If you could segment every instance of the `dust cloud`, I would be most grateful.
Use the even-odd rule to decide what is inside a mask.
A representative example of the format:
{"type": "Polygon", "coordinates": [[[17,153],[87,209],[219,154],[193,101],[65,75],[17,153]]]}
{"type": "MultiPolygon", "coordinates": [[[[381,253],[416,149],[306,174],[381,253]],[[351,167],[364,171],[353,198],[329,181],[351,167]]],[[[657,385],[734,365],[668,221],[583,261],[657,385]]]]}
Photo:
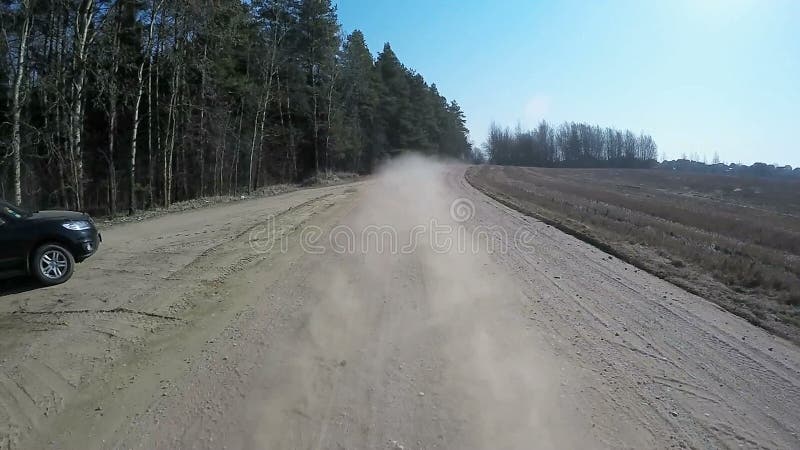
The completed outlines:
{"type": "Polygon", "coordinates": [[[412,155],[390,161],[361,192],[352,209],[326,231],[342,237],[346,228],[353,245],[342,245],[342,240],[327,239],[328,251],[318,256],[307,284],[310,296],[321,299],[309,312],[308,328],[293,345],[288,363],[293,369],[291,379],[262,405],[268,409],[259,442],[273,448],[294,447],[329,448],[339,445],[349,448],[385,448],[389,441],[408,448],[437,446],[441,448],[577,448],[590,446],[582,434],[573,432],[574,414],[562,406],[559,396],[559,368],[528,327],[523,306],[526,300],[518,283],[503,273],[486,252],[461,251],[455,243],[460,235],[469,239],[481,211],[472,211],[469,221],[455,221],[450,208],[458,198],[446,175],[452,163],[412,155]],[[303,424],[283,412],[298,407],[303,410],[303,424]],[[305,427],[306,435],[290,437],[278,432],[305,427]],[[434,226],[452,231],[434,236],[429,229],[434,226]],[[453,246],[442,245],[450,238],[453,246]]]}
{"type": "MultiPolygon", "coordinates": [[[[483,247],[471,247],[480,240],[471,237],[481,211],[473,209],[469,222],[456,222],[451,207],[461,200],[446,178],[448,162],[417,156],[410,156],[391,162],[381,171],[376,185],[365,198],[360,225],[387,220],[400,229],[399,236],[411,236],[410,229],[430,224],[432,219],[439,224],[452,227],[451,237],[456,242],[445,252],[443,242],[431,242],[432,234],[421,234],[423,238],[410,258],[418,260],[421,265],[429,314],[406,327],[409,333],[420,333],[432,329],[440,330],[444,337],[439,350],[447,356],[445,384],[455,403],[468,415],[478,434],[473,444],[480,448],[562,448],[582,443],[570,423],[559,423],[562,408],[558,393],[559,380],[558,365],[544,349],[535,348],[535,337],[518,331],[525,328],[514,323],[527,320],[523,315],[524,296],[518,283],[505,274],[491,259],[483,247]]],[[[379,279],[393,275],[393,264],[403,263],[383,255],[372,255],[374,259],[367,266],[372,276],[379,279]]],[[[504,235],[513,236],[513,230],[504,235]]]]}

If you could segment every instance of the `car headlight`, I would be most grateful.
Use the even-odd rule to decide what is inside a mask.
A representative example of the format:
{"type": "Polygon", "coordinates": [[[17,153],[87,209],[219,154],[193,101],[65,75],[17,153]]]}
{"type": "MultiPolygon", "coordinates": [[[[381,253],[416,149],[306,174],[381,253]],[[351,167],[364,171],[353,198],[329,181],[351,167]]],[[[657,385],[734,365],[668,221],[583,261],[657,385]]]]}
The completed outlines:
{"type": "Polygon", "coordinates": [[[91,229],[91,224],[87,221],[69,221],[71,222],[66,222],[62,224],[64,228],[75,231],[81,231],[91,229]]]}

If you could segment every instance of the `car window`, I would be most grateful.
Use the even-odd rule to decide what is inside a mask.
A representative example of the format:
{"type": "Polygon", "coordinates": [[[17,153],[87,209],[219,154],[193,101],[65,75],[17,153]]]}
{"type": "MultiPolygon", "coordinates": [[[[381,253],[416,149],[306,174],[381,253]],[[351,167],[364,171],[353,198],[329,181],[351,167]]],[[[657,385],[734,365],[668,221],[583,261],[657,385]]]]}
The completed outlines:
{"type": "Polygon", "coordinates": [[[0,214],[1,214],[15,218],[20,219],[23,217],[21,213],[7,206],[0,206],[0,214]]]}

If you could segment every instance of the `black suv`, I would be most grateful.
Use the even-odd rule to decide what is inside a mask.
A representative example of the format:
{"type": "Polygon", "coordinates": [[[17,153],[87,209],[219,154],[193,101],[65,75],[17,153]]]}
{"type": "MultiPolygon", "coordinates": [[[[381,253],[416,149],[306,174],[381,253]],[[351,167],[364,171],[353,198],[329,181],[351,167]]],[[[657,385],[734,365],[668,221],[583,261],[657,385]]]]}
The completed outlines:
{"type": "Polygon", "coordinates": [[[0,278],[31,274],[44,284],[49,286],[66,282],[72,275],[75,264],[83,261],[95,253],[102,239],[89,215],[83,213],[64,211],[52,211],[30,212],[4,201],[0,200],[0,278]]]}

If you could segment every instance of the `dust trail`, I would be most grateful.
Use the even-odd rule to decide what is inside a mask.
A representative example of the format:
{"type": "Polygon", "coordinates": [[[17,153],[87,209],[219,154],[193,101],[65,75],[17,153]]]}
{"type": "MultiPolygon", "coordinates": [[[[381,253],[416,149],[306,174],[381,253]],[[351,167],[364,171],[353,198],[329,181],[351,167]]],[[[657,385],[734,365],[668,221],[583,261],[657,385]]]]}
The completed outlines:
{"type": "MultiPolygon", "coordinates": [[[[444,349],[449,358],[447,369],[447,390],[457,396],[479,432],[475,446],[481,448],[557,448],[587,446],[583,436],[575,431],[571,412],[566,411],[558,397],[559,379],[557,362],[547,351],[536,347],[536,337],[526,333],[522,305],[527,301],[517,283],[498,270],[483,247],[471,247],[477,241],[471,234],[477,218],[454,217],[453,205],[461,201],[445,182],[446,163],[417,156],[412,156],[391,162],[380,174],[377,185],[366,196],[361,225],[388,220],[400,230],[399,236],[410,236],[409,229],[435,221],[441,225],[452,227],[453,246],[443,245],[442,238],[424,234],[413,255],[406,256],[421,260],[429,314],[418,323],[406,324],[409,333],[420,333],[427,329],[441,330],[445,336],[444,349]]],[[[371,254],[373,258],[367,266],[375,278],[391,276],[386,266],[391,257],[371,254]]]]}
{"type": "Polygon", "coordinates": [[[458,239],[470,240],[475,218],[464,222],[453,219],[456,191],[445,182],[448,163],[414,155],[390,161],[362,193],[353,210],[331,229],[348,229],[352,245],[335,245],[326,237],[321,240],[328,250],[301,269],[312,272],[305,284],[309,296],[320,300],[310,308],[306,328],[285,348],[286,370],[276,372],[286,380],[263,401],[262,427],[256,442],[271,448],[381,448],[388,442],[406,442],[406,448],[437,446],[447,448],[585,448],[592,445],[582,433],[574,433],[575,415],[560,404],[558,368],[547,351],[540,349],[523,313],[525,298],[517,283],[500,271],[486,252],[463,251],[457,244],[458,239]]]}

